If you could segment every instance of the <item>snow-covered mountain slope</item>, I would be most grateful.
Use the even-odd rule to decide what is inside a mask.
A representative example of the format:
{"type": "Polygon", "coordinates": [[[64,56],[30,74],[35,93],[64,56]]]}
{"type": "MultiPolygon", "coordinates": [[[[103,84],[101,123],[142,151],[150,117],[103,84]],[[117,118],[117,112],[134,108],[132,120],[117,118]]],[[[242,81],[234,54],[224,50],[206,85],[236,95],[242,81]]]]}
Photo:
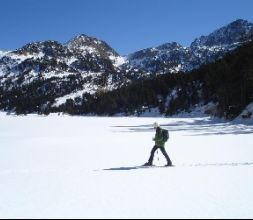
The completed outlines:
{"type": "MultiPolygon", "coordinates": [[[[142,50],[132,54],[128,56],[128,61],[131,67],[140,69],[144,70],[148,72],[158,73],[162,72],[177,72],[182,71],[187,60],[189,60],[191,55],[189,51],[185,48],[179,44],[174,42],[175,43],[171,43],[165,44],[155,48],[150,48],[142,50]]],[[[187,68],[184,69],[187,70],[187,68]]]]}
{"type": "Polygon", "coordinates": [[[160,73],[177,72],[181,71],[185,72],[199,67],[203,64],[211,62],[223,57],[226,54],[232,50],[236,49],[241,43],[242,41],[246,41],[252,36],[253,30],[253,23],[243,20],[238,20],[230,24],[215,31],[209,35],[198,38],[192,43],[190,47],[184,47],[177,43],[170,43],[162,45],[158,47],[145,49],[134,53],[128,56],[128,62],[131,67],[136,68],[155,73],[160,73]]]}
{"type": "MultiPolygon", "coordinates": [[[[51,115],[47,117],[43,117],[32,115],[25,117],[7,116],[0,113],[0,135],[1,139],[0,150],[0,208],[0,218],[15,219],[84,218],[120,218],[127,219],[152,218],[229,219],[253,218],[253,150],[252,146],[253,126],[213,121],[208,118],[170,118],[123,118],[75,117],[51,115]],[[175,167],[169,168],[138,169],[137,167],[147,161],[154,143],[152,141],[155,132],[152,128],[153,121],[158,121],[162,126],[170,131],[170,139],[166,147],[175,167]]],[[[162,155],[159,151],[155,156],[154,164],[160,166],[166,164],[162,155]]]]}
{"type": "Polygon", "coordinates": [[[54,41],[36,42],[28,44],[21,48],[8,53],[3,53],[0,57],[0,87],[4,89],[11,90],[21,88],[25,89],[30,86],[36,85],[33,90],[35,96],[39,96],[47,94],[54,98],[60,97],[75,93],[80,94],[80,91],[85,91],[88,93],[94,93],[101,89],[104,90],[110,90],[128,82],[128,79],[119,67],[125,61],[109,45],[95,38],[81,35],[76,37],[64,45],[58,42],[54,41]]]}

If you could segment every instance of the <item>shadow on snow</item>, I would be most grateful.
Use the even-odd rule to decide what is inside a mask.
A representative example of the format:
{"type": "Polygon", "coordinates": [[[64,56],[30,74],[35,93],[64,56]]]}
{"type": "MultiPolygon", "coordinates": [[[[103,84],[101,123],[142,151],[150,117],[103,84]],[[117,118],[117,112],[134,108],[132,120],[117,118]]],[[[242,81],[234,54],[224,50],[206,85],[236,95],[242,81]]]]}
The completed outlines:
{"type": "MultiPolygon", "coordinates": [[[[249,134],[253,134],[253,125],[249,124],[242,124],[234,122],[218,122],[214,120],[208,119],[210,120],[204,119],[194,119],[194,120],[190,122],[184,121],[179,121],[175,123],[165,124],[161,124],[161,127],[167,129],[171,132],[177,132],[182,131],[189,132],[189,136],[198,136],[219,135],[231,135],[229,134],[236,135],[249,134]]],[[[135,132],[153,132],[154,130],[151,123],[146,125],[130,126],[115,126],[112,128],[125,129],[123,130],[119,130],[114,132],[135,132]]]]}
{"type": "MultiPolygon", "coordinates": [[[[198,164],[180,165],[174,167],[177,167],[183,168],[190,167],[232,167],[249,166],[253,166],[253,163],[249,163],[245,162],[247,163],[216,163],[210,164],[198,164]]],[[[103,169],[103,171],[129,171],[134,170],[147,169],[151,169],[168,168],[168,169],[172,167],[156,167],[158,166],[150,167],[138,166],[134,166],[132,167],[123,167],[113,168],[103,169]]]]}

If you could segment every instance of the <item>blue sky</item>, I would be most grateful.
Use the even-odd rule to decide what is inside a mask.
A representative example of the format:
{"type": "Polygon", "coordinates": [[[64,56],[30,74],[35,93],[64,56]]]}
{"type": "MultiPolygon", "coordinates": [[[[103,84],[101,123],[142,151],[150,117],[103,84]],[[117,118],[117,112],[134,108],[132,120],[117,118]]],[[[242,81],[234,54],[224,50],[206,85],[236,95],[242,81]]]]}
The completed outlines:
{"type": "Polygon", "coordinates": [[[0,0],[0,50],[12,50],[20,47],[29,42],[47,40],[56,40],[63,43],[79,34],[85,34],[93,36],[105,41],[121,54],[125,55],[140,49],[159,45],[163,43],[175,41],[187,46],[197,37],[208,34],[214,30],[239,18],[245,19],[253,22],[253,0],[147,0],[0,0]]]}

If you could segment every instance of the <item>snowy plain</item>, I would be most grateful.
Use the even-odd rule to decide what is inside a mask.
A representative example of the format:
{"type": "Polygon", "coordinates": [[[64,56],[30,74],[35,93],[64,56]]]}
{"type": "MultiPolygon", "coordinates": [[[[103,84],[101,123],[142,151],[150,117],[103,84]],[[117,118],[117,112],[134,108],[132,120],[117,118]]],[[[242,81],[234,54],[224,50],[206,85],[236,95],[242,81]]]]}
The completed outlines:
{"type": "MultiPolygon", "coordinates": [[[[32,115],[23,117],[9,116],[0,112],[0,218],[253,218],[253,123],[243,124],[213,120],[207,117],[197,118],[133,118],[116,117],[112,118],[90,117],[76,117],[51,115],[47,117],[32,115]],[[151,124],[157,120],[162,126],[170,131],[170,138],[166,148],[175,166],[171,168],[141,168],[135,167],[147,161],[153,144],[154,131],[151,124]]],[[[165,162],[160,152],[155,159],[155,165],[162,166],[165,162]]]]}

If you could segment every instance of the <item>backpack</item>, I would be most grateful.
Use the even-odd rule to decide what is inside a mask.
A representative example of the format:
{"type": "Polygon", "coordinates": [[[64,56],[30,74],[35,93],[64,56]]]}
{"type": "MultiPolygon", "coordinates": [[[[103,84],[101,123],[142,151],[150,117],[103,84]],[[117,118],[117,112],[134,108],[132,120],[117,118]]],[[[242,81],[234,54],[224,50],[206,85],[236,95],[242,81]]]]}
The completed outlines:
{"type": "Polygon", "coordinates": [[[169,139],[169,131],[164,129],[162,129],[163,139],[164,142],[167,142],[169,139]]]}

